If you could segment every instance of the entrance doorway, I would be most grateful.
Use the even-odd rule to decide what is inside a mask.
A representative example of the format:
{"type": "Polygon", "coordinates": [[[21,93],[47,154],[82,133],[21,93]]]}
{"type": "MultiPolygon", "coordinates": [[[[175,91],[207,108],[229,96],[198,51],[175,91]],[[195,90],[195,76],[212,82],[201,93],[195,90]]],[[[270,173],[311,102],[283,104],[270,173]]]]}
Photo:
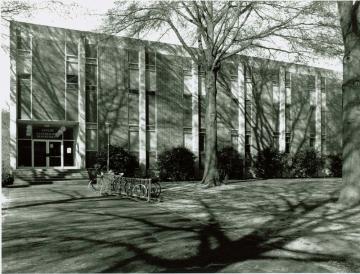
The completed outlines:
{"type": "Polygon", "coordinates": [[[62,152],[63,141],[47,140],[33,140],[33,159],[34,167],[59,167],[63,166],[62,159],[63,159],[62,152]]]}

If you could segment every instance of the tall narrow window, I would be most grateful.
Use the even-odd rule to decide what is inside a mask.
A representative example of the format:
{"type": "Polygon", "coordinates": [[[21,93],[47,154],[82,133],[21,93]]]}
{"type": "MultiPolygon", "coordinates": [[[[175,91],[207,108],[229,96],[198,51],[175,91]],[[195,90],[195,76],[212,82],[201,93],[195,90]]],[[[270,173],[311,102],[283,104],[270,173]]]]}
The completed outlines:
{"type": "Polygon", "coordinates": [[[76,43],[68,42],[66,44],[66,119],[72,121],[78,121],[78,88],[79,76],[78,78],[79,70],[78,72],[79,67],[78,62],[79,62],[78,53],[78,46],[76,43]]]}
{"type": "MultiPolygon", "coordinates": [[[[97,45],[91,44],[86,39],[85,48],[85,90],[86,96],[85,100],[86,118],[86,164],[88,168],[94,165],[98,148],[98,125],[97,106],[98,102],[97,93],[98,84],[97,63],[97,45]]],[[[75,48],[72,49],[75,51],[75,48]]]]}
{"type": "Polygon", "coordinates": [[[20,119],[31,119],[31,75],[29,74],[20,74],[22,75],[18,75],[18,101],[19,99],[18,106],[19,109],[18,114],[20,119]]]}
{"type": "Polygon", "coordinates": [[[291,133],[289,132],[288,131],[285,135],[285,153],[290,153],[291,145],[291,133]]]}
{"type": "Polygon", "coordinates": [[[147,93],[146,98],[146,123],[147,129],[155,130],[155,110],[156,109],[155,104],[155,94],[153,93],[147,93]]]}
{"type": "Polygon", "coordinates": [[[190,75],[184,75],[184,81],[183,100],[183,127],[186,128],[191,128],[192,126],[192,76],[190,75]]]}

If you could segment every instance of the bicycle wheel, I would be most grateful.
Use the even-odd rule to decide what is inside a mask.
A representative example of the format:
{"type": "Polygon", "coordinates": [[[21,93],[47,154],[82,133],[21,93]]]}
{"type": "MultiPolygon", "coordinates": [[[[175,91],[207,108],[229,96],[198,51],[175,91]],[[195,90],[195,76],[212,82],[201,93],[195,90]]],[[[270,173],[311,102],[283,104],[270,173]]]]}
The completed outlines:
{"type": "Polygon", "coordinates": [[[142,198],[146,198],[147,196],[147,191],[146,186],[142,184],[138,184],[133,187],[133,191],[132,192],[135,197],[142,198]]]}
{"type": "Polygon", "coordinates": [[[132,192],[133,188],[131,183],[127,181],[126,181],[124,185],[124,190],[126,195],[128,196],[132,196],[132,192]]]}
{"type": "Polygon", "coordinates": [[[151,185],[151,197],[158,198],[160,196],[161,192],[161,187],[159,183],[157,182],[153,182],[151,185]]]}

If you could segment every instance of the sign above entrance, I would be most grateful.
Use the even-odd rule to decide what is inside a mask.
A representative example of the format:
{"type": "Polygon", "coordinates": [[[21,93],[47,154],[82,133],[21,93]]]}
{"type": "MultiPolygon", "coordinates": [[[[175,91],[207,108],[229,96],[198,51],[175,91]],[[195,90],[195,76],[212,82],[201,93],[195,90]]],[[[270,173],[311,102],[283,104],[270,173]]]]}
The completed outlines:
{"type": "Polygon", "coordinates": [[[59,128],[57,127],[34,127],[33,130],[33,139],[62,139],[62,131],[60,135],[58,132],[59,132],[59,128]]]}

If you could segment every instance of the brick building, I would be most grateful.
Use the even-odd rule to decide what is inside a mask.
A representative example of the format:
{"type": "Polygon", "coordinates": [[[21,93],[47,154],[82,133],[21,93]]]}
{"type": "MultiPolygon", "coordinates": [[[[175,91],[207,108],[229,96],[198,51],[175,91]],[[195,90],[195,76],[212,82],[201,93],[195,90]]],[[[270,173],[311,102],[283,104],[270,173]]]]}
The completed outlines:
{"type": "MultiPolygon", "coordinates": [[[[204,102],[206,94],[203,71],[188,58],[184,50],[179,46],[100,34],[12,21],[10,25],[10,104],[9,126],[3,126],[3,133],[11,137],[3,142],[4,159],[8,161],[12,170],[54,170],[83,169],[92,165],[97,151],[107,146],[107,134],[106,125],[109,125],[110,143],[124,147],[137,156],[142,170],[151,170],[155,168],[158,153],[170,147],[185,146],[195,153],[200,167],[204,157],[205,132],[204,117],[205,113],[204,102]]],[[[256,154],[258,150],[270,146],[276,147],[281,151],[294,153],[306,147],[313,147],[325,154],[338,153],[341,149],[341,76],[333,71],[318,68],[238,55],[222,67],[218,98],[218,147],[232,146],[238,150],[242,156],[256,154]]]]}

